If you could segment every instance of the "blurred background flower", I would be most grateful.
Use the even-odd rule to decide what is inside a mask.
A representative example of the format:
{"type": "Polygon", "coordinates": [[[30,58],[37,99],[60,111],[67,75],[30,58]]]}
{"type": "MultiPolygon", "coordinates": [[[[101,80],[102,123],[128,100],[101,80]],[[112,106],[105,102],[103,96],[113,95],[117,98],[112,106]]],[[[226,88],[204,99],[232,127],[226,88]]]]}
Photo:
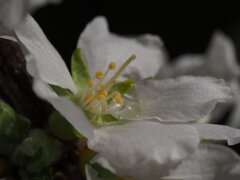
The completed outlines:
{"type": "Polygon", "coordinates": [[[17,26],[23,19],[28,12],[34,12],[36,9],[41,7],[49,3],[55,3],[53,4],[59,3],[62,1],[60,0],[0,0],[0,24],[1,28],[0,29],[0,34],[5,33],[6,30],[11,30],[17,26]]]}

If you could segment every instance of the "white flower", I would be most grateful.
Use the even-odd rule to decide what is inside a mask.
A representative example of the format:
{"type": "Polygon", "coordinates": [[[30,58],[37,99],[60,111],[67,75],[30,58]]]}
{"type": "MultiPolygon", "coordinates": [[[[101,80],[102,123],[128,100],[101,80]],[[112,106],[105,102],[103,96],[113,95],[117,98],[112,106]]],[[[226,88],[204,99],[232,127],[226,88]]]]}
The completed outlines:
{"type": "MultiPolygon", "coordinates": [[[[153,179],[167,174],[170,170],[174,168],[197,149],[200,139],[227,140],[229,145],[232,145],[240,142],[240,130],[223,126],[211,125],[201,125],[188,123],[205,116],[213,109],[217,102],[225,102],[231,98],[231,90],[221,80],[205,77],[183,77],[161,81],[155,80],[138,81],[135,86],[129,97],[122,97],[120,96],[112,98],[114,108],[112,112],[110,107],[107,112],[121,118],[118,119],[118,124],[95,128],[85,116],[83,109],[91,112],[94,117],[105,112],[101,102],[95,99],[92,103],[97,103],[94,108],[88,105],[84,105],[85,94],[79,100],[81,108],[67,98],[57,96],[48,84],[54,84],[69,89],[75,94],[77,91],[66,66],[60,56],[54,48],[49,42],[36,22],[29,15],[23,25],[17,29],[16,33],[18,40],[22,45],[23,51],[26,53],[27,65],[28,70],[34,78],[34,90],[41,97],[49,102],[64,116],[73,124],[76,129],[88,138],[88,146],[95,151],[99,152],[99,156],[106,159],[121,176],[131,176],[142,179],[153,179]],[[121,119],[134,120],[126,123],[121,119]],[[122,100],[118,102],[118,97],[122,100]],[[129,101],[134,103],[129,105],[129,101]],[[117,107],[122,104],[121,108],[117,107]]],[[[118,58],[133,53],[137,56],[144,55],[144,59],[140,58],[133,61],[134,57],[132,55],[124,64],[134,61],[131,65],[140,78],[151,76],[159,69],[161,62],[161,43],[157,37],[150,35],[144,37],[144,41],[137,39],[128,39],[113,35],[106,31],[106,21],[102,18],[96,18],[86,28],[79,41],[80,46],[85,57],[91,73],[96,70],[95,62],[99,63],[99,69],[108,66],[108,57],[111,61],[116,60],[117,65],[123,63],[124,59],[118,58]],[[146,64],[145,60],[149,60],[152,63],[146,64]],[[98,54],[94,55],[95,50],[98,54]],[[102,37],[103,43],[100,42],[102,37]],[[123,54],[119,53],[123,50],[123,54]],[[146,65],[147,69],[143,68],[146,65]]],[[[95,97],[97,90],[90,80],[89,83],[83,91],[83,93],[93,91],[95,97]]],[[[117,72],[105,85],[114,81],[119,72],[125,68],[123,64],[117,72]]],[[[100,82],[103,76],[100,72],[95,78],[100,82]]],[[[107,68],[108,70],[112,72],[112,68],[107,68]]],[[[130,71],[127,76],[131,76],[130,71]]]]}
{"type": "MultiPolygon", "coordinates": [[[[136,179],[139,180],[144,179],[159,180],[178,180],[182,179],[187,180],[238,180],[240,177],[240,159],[239,155],[229,148],[221,145],[207,144],[201,144],[197,150],[188,158],[184,160],[181,164],[174,169],[170,171],[168,175],[153,179],[151,177],[136,179]]],[[[98,176],[98,172],[93,168],[89,164],[86,167],[86,172],[87,180],[104,180],[98,176]]],[[[115,171],[113,167],[107,167],[113,172],[115,171]]],[[[134,180],[130,177],[128,178],[123,178],[126,180],[134,180]]],[[[138,171],[137,167],[135,171],[138,171]]],[[[107,163],[105,160],[105,165],[107,163]]]]}
{"type": "Polygon", "coordinates": [[[17,26],[23,19],[25,16],[27,12],[35,10],[37,8],[42,6],[47,3],[58,3],[62,0],[0,0],[0,33],[2,34],[6,34],[6,31],[11,30],[17,26]]]}
{"type": "MultiPolygon", "coordinates": [[[[237,62],[236,54],[234,46],[232,40],[220,32],[216,32],[213,37],[206,53],[202,55],[187,54],[179,57],[173,61],[175,63],[171,64],[169,63],[162,67],[160,71],[158,76],[161,78],[166,78],[175,77],[183,75],[204,76],[210,76],[223,79],[229,83],[234,90],[235,96],[233,103],[235,107],[229,118],[228,123],[231,126],[236,127],[240,127],[240,116],[239,112],[240,106],[240,89],[239,85],[240,71],[240,67],[237,62]]],[[[212,115],[211,119],[213,122],[219,120],[228,109],[229,108],[229,104],[218,105],[217,107],[212,115]]]]}

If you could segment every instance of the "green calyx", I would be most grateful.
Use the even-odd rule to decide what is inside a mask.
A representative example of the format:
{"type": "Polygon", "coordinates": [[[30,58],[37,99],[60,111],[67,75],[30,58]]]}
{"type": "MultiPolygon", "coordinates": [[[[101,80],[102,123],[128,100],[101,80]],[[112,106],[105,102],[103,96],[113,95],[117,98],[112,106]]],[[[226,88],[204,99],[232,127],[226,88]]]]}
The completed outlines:
{"type": "Polygon", "coordinates": [[[90,79],[89,71],[88,70],[87,66],[85,62],[81,56],[81,50],[78,48],[73,52],[71,60],[71,67],[72,77],[74,82],[78,89],[78,93],[81,94],[83,90],[87,85],[90,79]]]}
{"type": "Polygon", "coordinates": [[[76,138],[83,138],[84,136],[79,133],[62,115],[56,111],[50,115],[48,122],[48,126],[52,134],[53,134],[57,137],[62,140],[72,140],[76,138]]]}

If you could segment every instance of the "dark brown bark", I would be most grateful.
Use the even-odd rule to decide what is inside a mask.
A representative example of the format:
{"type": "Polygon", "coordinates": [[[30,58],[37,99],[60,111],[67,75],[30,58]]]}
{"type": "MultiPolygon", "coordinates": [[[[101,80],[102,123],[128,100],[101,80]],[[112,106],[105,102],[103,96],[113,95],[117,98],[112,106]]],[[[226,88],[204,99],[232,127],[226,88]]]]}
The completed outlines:
{"type": "Polygon", "coordinates": [[[0,39],[0,97],[9,104],[13,107],[16,112],[28,118],[32,121],[34,126],[43,127],[44,122],[46,121],[49,114],[51,110],[51,106],[37,97],[32,90],[32,80],[31,76],[27,72],[25,59],[20,47],[17,43],[9,40],[4,39],[0,39]]]}

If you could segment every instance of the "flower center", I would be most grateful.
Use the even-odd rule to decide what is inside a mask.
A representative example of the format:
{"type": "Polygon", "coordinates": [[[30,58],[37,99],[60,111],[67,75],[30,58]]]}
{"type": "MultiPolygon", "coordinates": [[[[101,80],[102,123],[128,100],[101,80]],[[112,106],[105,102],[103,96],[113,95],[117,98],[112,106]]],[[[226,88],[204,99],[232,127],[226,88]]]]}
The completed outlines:
{"type": "Polygon", "coordinates": [[[116,67],[116,63],[112,62],[108,65],[108,69],[104,72],[100,71],[96,72],[94,77],[88,82],[88,86],[84,89],[83,94],[80,101],[81,106],[87,111],[96,114],[109,114],[114,112],[120,109],[124,106],[124,102],[122,98],[120,92],[116,91],[110,93],[110,88],[115,84],[116,80],[121,74],[124,70],[132,61],[136,59],[136,55],[133,55],[127,59],[113,76],[105,83],[103,83],[105,79],[109,72],[110,71],[115,69],[116,67]]]}

